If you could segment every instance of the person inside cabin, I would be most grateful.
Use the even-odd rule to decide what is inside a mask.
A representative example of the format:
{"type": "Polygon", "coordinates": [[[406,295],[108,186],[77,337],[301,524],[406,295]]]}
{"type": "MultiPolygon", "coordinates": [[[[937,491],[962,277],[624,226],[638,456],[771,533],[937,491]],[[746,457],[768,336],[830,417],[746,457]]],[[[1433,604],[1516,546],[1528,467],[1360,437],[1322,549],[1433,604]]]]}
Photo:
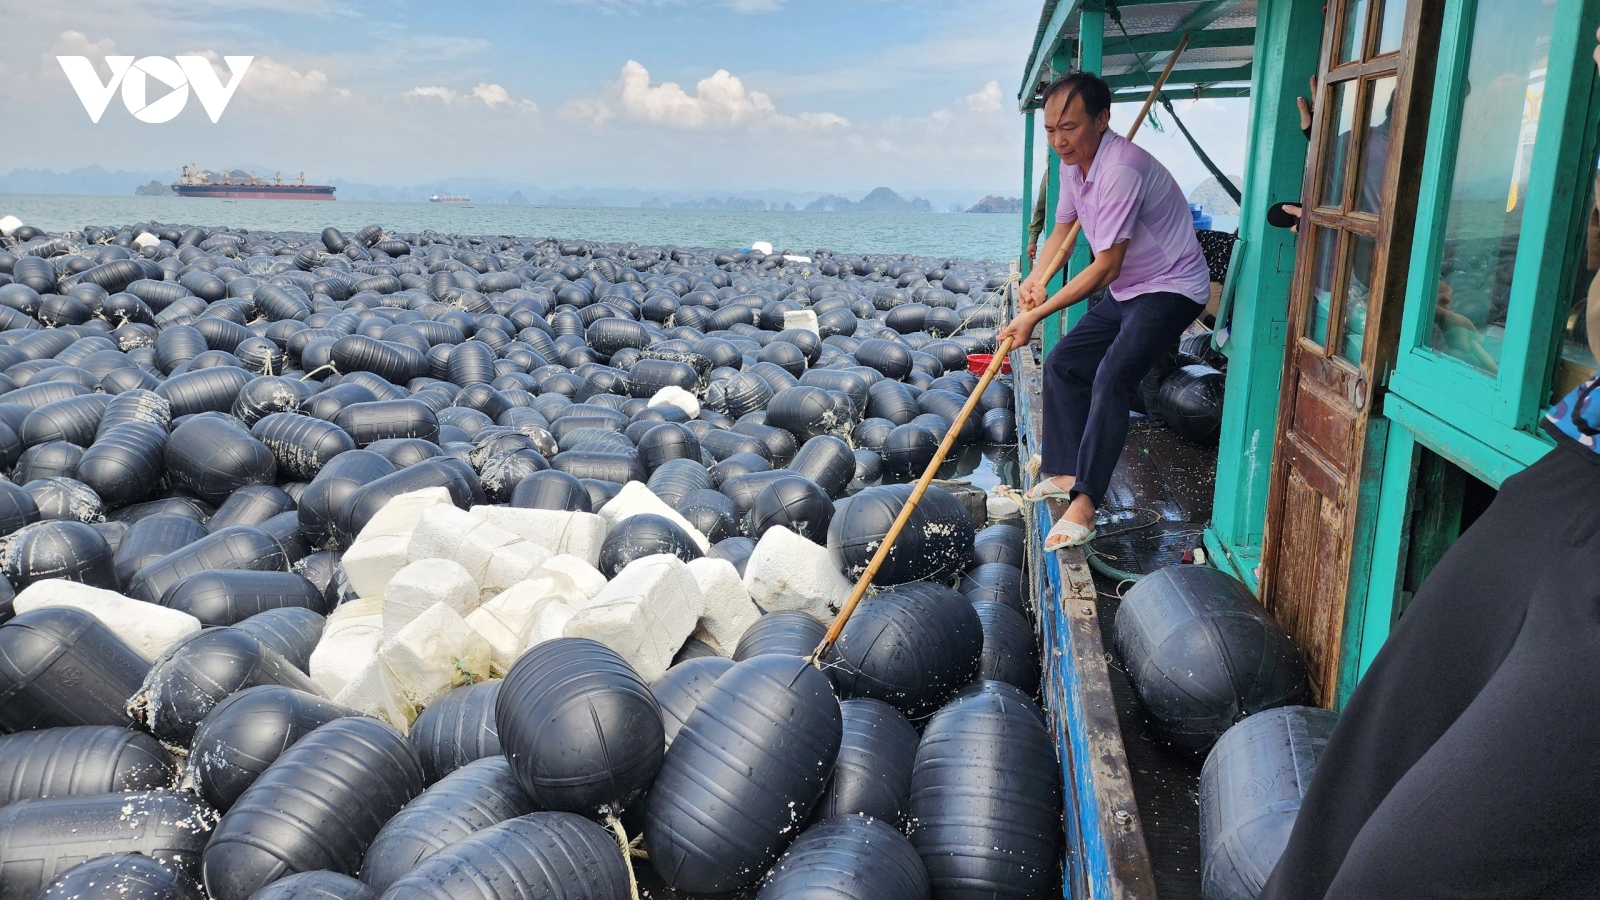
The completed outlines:
{"type": "Polygon", "coordinates": [[[1040,250],[1040,259],[1053,260],[1075,222],[1080,224],[1095,259],[1052,298],[1047,295],[1042,265],[1021,283],[1021,311],[999,335],[1024,346],[1044,319],[1109,287],[1110,300],[1093,305],[1051,352],[1044,365],[1042,468],[1046,474],[1026,495],[1030,501],[1067,497],[1070,506],[1047,534],[1045,549],[1082,545],[1095,537],[1095,505],[1104,498],[1127,435],[1131,399],[1143,377],[1199,315],[1210,297],[1210,274],[1196,234],[1188,202],[1171,173],[1149,153],[1109,129],[1111,94],[1106,82],[1091,73],[1074,72],[1055,80],[1043,92],[1046,137],[1060,161],[1056,226],[1040,250]]]}
{"type": "MultiPolygon", "coordinates": [[[[1258,900],[1439,900],[1454,898],[1570,900],[1600,897],[1600,678],[1600,495],[1600,377],[1598,372],[1565,396],[1542,423],[1557,445],[1531,466],[1505,480],[1490,506],[1454,543],[1426,577],[1344,708],[1322,755],[1282,855],[1258,900]]],[[[1586,319],[1589,348],[1600,359],[1600,278],[1588,284],[1586,319]]],[[[1442,287],[1440,309],[1451,310],[1442,287]]]]}

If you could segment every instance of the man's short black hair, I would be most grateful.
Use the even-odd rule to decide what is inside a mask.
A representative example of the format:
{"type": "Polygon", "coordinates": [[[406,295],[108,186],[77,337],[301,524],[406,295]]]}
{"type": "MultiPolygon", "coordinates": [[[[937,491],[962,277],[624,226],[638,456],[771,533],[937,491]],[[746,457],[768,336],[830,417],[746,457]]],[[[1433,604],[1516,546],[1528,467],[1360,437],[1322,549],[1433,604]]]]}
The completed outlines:
{"type": "Polygon", "coordinates": [[[1106,82],[1098,76],[1090,72],[1074,71],[1061,76],[1050,83],[1044,88],[1041,107],[1058,94],[1065,94],[1063,101],[1063,111],[1067,108],[1073,95],[1081,99],[1090,118],[1094,118],[1111,107],[1111,91],[1106,82]]]}

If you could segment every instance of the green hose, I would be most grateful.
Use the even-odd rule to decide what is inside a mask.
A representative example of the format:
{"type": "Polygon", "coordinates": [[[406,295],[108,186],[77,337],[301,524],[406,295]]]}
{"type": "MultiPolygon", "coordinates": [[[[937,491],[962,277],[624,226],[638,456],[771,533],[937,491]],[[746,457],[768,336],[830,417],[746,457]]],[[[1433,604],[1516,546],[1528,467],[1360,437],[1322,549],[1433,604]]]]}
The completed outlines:
{"type": "Polygon", "coordinates": [[[1114,579],[1118,582],[1129,581],[1136,582],[1142,579],[1144,575],[1125,571],[1114,567],[1107,563],[1101,555],[1095,552],[1091,548],[1087,554],[1087,560],[1091,569],[1108,578],[1114,579]]]}

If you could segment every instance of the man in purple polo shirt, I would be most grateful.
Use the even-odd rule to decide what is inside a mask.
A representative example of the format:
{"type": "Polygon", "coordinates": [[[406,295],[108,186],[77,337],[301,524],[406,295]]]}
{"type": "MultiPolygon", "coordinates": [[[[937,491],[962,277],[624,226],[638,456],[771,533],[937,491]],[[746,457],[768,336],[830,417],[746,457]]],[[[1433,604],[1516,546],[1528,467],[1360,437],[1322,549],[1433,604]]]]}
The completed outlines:
{"type": "Polygon", "coordinates": [[[1028,493],[1028,499],[1071,498],[1068,510],[1047,535],[1045,549],[1081,545],[1094,538],[1095,506],[1104,496],[1126,438],[1131,397],[1145,375],[1203,309],[1209,295],[1209,273],[1186,200],[1171,174],[1146,151],[1109,130],[1110,92],[1105,82],[1090,73],[1072,73],[1056,80],[1045,90],[1043,114],[1047,139],[1061,161],[1057,223],[1038,259],[1051,260],[1075,221],[1080,221],[1095,260],[1051,299],[1035,273],[1021,284],[1022,311],[1001,333],[1019,347],[1027,343],[1041,320],[1108,287],[1111,297],[1092,306],[1045,360],[1042,468],[1046,475],[1028,493]]]}

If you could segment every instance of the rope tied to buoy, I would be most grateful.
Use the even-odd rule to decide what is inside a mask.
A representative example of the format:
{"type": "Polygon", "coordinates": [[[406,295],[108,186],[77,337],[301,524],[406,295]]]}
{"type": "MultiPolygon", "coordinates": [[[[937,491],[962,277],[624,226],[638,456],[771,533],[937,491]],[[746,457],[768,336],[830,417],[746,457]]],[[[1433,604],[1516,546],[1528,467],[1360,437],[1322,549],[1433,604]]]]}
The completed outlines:
{"type": "Polygon", "coordinates": [[[605,816],[606,823],[617,839],[621,850],[629,882],[630,900],[641,900],[632,862],[632,847],[621,820],[614,809],[608,809],[605,816]]]}

